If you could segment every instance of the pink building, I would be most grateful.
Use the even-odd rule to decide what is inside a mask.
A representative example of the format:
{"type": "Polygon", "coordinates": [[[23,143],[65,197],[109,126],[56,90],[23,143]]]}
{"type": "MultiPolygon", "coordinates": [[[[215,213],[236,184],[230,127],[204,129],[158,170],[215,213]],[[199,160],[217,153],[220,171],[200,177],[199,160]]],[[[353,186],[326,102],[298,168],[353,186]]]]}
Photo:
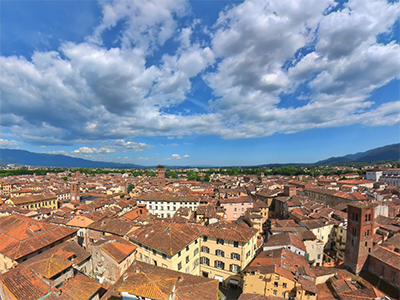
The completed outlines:
{"type": "Polygon", "coordinates": [[[243,197],[232,198],[220,199],[218,200],[222,208],[223,207],[225,211],[225,219],[230,220],[235,220],[239,218],[240,217],[244,217],[245,215],[246,210],[253,207],[253,202],[251,197],[249,196],[241,196],[243,197]]]}

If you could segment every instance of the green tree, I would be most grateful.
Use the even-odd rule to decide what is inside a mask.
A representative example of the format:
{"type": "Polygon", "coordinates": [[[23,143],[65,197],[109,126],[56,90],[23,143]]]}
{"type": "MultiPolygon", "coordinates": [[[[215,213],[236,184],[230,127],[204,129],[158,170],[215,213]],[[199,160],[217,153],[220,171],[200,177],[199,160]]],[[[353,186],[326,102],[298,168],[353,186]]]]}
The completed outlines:
{"type": "Polygon", "coordinates": [[[129,184],[127,188],[127,193],[129,193],[135,188],[134,184],[129,184]]]}

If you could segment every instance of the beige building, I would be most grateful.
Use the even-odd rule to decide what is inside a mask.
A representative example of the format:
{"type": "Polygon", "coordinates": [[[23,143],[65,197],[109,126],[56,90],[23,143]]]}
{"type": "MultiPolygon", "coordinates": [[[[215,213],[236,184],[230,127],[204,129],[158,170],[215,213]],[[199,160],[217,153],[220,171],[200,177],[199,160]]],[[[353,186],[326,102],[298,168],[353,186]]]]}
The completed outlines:
{"type": "Polygon", "coordinates": [[[200,226],[196,224],[186,224],[163,222],[158,222],[153,224],[144,226],[128,234],[127,238],[137,246],[137,260],[170,269],[193,275],[200,275],[208,278],[217,279],[227,285],[231,284],[237,287],[240,283],[240,277],[237,273],[247,265],[254,257],[258,247],[257,242],[257,237],[258,231],[245,225],[241,225],[226,223],[217,223],[207,226],[200,226]]]}
{"type": "Polygon", "coordinates": [[[252,263],[243,270],[243,293],[256,294],[267,296],[272,296],[286,298],[294,297],[297,299],[308,299],[313,300],[317,299],[317,289],[312,280],[312,272],[308,266],[307,260],[302,256],[294,253],[287,249],[281,248],[262,252],[254,259],[252,263]]]}
{"type": "Polygon", "coordinates": [[[5,203],[15,207],[18,207],[26,209],[35,210],[42,208],[46,208],[57,209],[58,207],[58,200],[56,195],[54,194],[46,194],[44,195],[36,195],[24,196],[12,198],[6,200],[5,203]]]}

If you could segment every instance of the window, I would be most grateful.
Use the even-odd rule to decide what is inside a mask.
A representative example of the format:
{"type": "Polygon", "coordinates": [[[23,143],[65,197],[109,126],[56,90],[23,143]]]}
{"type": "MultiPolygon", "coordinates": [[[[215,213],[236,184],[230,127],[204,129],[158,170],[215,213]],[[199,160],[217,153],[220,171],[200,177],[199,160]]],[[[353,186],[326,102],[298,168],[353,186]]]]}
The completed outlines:
{"type": "Polygon", "coordinates": [[[225,245],[224,244],[224,240],[222,239],[217,239],[217,244],[225,245]]]}
{"type": "Polygon", "coordinates": [[[314,245],[311,245],[311,249],[314,249],[314,245]]]}
{"type": "Polygon", "coordinates": [[[225,267],[225,263],[221,261],[216,260],[215,262],[215,266],[216,268],[224,270],[225,267]]]}
{"type": "Polygon", "coordinates": [[[202,257],[201,260],[202,260],[202,264],[205,265],[209,266],[210,265],[210,261],[209,258],[205,257],[202,257]]]}
{"type": "Polygon", "coordinates": [[[197,238],[195,241],[195,244],[199,243],[198,242],[197,238]]]}
{"type": "Polygon", "coordinates": [[[209,248],[205,246],[202,246],[202,252],[207,253],[209,253],[209,248]]]}
{"type": "Polygon", "coordinates": [[[207,242],[207,238],[208,240],[207,236],[203,236],[203,241],[206,242],[207,242]]]}
{"type": "MultiPolygon", "coordinates": [[[[273,292],[274,297],[275,296],[277,295],[277,291],[275,289],[273,292]]],[[[299,291],[299,293],[300,293],[300,292],[299,291]]]]}
{"type": "Polygon", "coordinates": [[[285,291],[284,293],[283,291],[281,296],[284,298],[285,296],[285,291]]]}
{"type": "Polygon", "coordinates": [[[321,254],[318,254],[317,257],[317,259],[321,259],[321,254]]]}
{"type": "Polygon", "coordinates": [[[149,257],[147,256],[145,256],[145,262],[148,263],[149,263],[149,257]]]}
{"type": "Polygon", "coordinates": [[[216,255],[219,256],[224,257],[224,251],[217,249],[215,252],[216,255]]]}
{"type": "Polygon", "coordinates": [[[231,253],[231,259],[236,260],[240,260],[240,254],[236,253],[231,253]]]}
{"type": "Polygon", "coordinates": [[[246,259],[250,257],[250,252],[249,250],[246,254],[246,259]]]}
{"type": "Polygon", "coordinates": [[[197,247],[194,251],[194,254],[192,255],[196,256],[199,252],[199,250],[197,247]]]}
{"type": "Polygon", "coordinates": [[[178,270],[181,270],[182,266],[182,263],[180,261],[178,264],[178,270]]]}
{"type": "Polygon", "coordinates": [[[188,275],[189,271],[189,267],[187,267],[185,271],[185,273],[187,273],[188,275]]]}
{"type": "Polygon", "coordinates": [[[186,251],[189,251],[189,246],[186,246],[186,251]]]}
{"type": "Polygon", "coordinates": [[[193,266],[194,270],[199,264],[199,259],[196,259],[194,262],[194,268],[193,266]]]}
{"type": "Polygon", "coordinates": [[[234,241],[234,247],[239,247],[239,242],[238,241],[234,241]]]}
{"type": "Polygon", "coordinates": [[[157,251],[153,249],[153,254],[156,255],[157,253],[157,251]]]}
{"type": "Polygon", "coordinates": [[[279,286],[278,282],[274,282],[274,287],[278,287],[279,286]]]}
{"type": "Polygon", "coordinates": [[[287,283],[284,283],[282,284],[283,288],[287,288],[287,283]]]}
{"type": "Polygon", "coordinates": [[[238,265],[232,264],[230,266],[230,271],[234,273],[236,273],[240,272],[240,267],[238,265]]]}
{"type": "Polygon", "coordinates": [[[178,257],[182,256],[181,255],[181,251],[178,252],[178,257]]]}
{"type": "Polygon", "coordinates": [[[142,253],[139,253],[139,259],[142,260],[143,256],[142,258],[142,253]]]}
{"type": "Polygon", "coordinates": [[[153,265],[157,266],[157,261],[153,259],[153,265]]]}
{"type": "Polygon", "coordinates": [[[163,259],[166,259],[167,257],[167,255],[163,253],[162,256],[163,259]]]}
{"type": "Polygon", "coordinates": [[[365,232],[365,236],[369,236],[369,230],[366,230],[365,232]]]}
{"type": "Polygon", "coordinates": [[[190,262],[189,261],[189,256],[187,256],[186,259],[186,263],[190,262]]]}

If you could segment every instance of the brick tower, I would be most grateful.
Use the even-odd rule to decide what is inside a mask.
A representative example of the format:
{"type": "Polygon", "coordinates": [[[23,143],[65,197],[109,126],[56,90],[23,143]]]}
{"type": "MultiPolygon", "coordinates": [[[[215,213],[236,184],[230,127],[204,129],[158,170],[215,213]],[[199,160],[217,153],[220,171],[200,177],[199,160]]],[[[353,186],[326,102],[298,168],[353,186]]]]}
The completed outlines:
{"type": "Polygon", "coordinates": [[[78,183],[73,183],[72,185],[71,183],[70,191],[71,199],[71,203],[76,204],[78,204],[80,201],[80,188],[78,183]]]}
{"type": "Polygon", "coordinates": [[[354,203],[348,204],[348,216],[347,235],[345,252],[344,263],[354,274],[359,274],[362,270],[367,259],[369,252],[371,252],[373,245],[375,210],[375,204],[364,202],[356,202],[354,203]]]}
{"type": "Polygon", "coordinates": [[[165,183],[165,170],[164,166],[160,165],[158,165],[158,188],[161,189],[164,187],[165,183]]]}

